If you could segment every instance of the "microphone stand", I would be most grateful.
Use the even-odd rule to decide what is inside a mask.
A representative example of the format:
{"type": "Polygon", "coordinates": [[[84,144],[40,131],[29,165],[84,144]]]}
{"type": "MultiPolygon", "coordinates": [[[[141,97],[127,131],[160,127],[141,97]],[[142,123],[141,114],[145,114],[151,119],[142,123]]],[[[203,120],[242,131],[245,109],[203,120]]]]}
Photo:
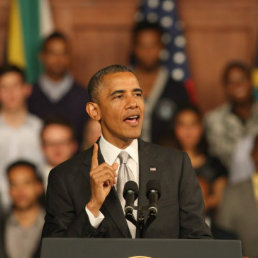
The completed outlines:
{"type": "Polygon", "coordinates": [[[136,226],[140,233],[140,238],[143,238],[145,232],[152,222],[156,219],[157,213],[154,213],[152,210],[148,215],[148,217],[146,222],[145,224],[144,210],[148,210],[148,206],[133,206],[133,209],[138,211],[138,218],[137,222],[132,212],[130,211],[126,212],[125,217],[126,219],[136,226]]]}

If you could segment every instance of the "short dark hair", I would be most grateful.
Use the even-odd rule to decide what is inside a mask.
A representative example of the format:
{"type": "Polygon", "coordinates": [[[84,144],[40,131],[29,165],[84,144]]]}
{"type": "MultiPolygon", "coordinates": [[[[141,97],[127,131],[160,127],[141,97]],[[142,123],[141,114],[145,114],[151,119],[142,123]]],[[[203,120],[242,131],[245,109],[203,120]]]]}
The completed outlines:
{"type": "Polygon", "coordinates": [[[0,77],[1,77],[6,74],[9,73],[15,73],[19,74],[24,82],[25,82],[26,78],[25,80],[25,74],[24,70],[16,65],[10,64],[4,64],[4,65],[0,67],[0,77]]]}
{"type": "Polygon", "coordinates": [[[41,49],[43,52],[46,51],[47,45],[50,41],[58,39],[59,40],[61,40],[65,42],[66,43],[68,43],[68,39],[67,38],[63,33],[59,31],[56,31],[54,32],[49,35],[43,40],[41,49]]]}
{"type": "Polygon", "coordinates": [[[228,81],[229,73],[230,75],[231,70],[236,69],[238,69],[242,71],[246,76],[249,80],[251,77],[251,70],[249,66],[245,63],[241,61],[232,61],[228,63],[224,69],[224,71],[222,77],[222,81],[224,85],[227,85],[228,81]]]}
{"type": "Polygon", "coordinates": [[[157,33],[162,37],[162,36],[164,32],[162,28],[159,23],[153,23],[146,21],[141,21],[143,22],[136,23],[135,27],[133,29],[133,42],[135,43],[139,34],[140,33],[144,31],[149,30],[153,31],[157,33]]]}
{"type": "Polygon", "coordinates": [[[7,166],[6,171],[7,176],[9,176],[10,173],[12,169],[17,168],[15,167],[20,167],[24,166],[30,168],[32,170],[36,180],[42,182],[42,178],[38,170],[36,165],[33,163],[27,160],[24,160],[20,159],[22,160],[17,160],[13,162],[7,166]]]}
{"type": "Polygon", "coordinates": [[[91,102],[97,102],[98,98],[98,89],[103,80],[105,75],[121,72],[129,72],[135,75],[136,77],[135,71],[131,68],[123,65],[115,64],[113,65],[111,65],[104,68],[95,73],[91,78],[88,85],[88,92],[89,98],[91,102]]]}
{"type": "Polygon", "coordinates": [[[62,116],[54,115],[51,116],[47,117],[44,121],[43,128],[42,126],[41,133],[41,140],[43,135],[43,134],[46,128],[51,125],[57,125],[62,126],[68,128],[71,132],[73,141],[74,140],[76,139],[75,130],[73,126],[70,121],[66,118],[62,116]]]}

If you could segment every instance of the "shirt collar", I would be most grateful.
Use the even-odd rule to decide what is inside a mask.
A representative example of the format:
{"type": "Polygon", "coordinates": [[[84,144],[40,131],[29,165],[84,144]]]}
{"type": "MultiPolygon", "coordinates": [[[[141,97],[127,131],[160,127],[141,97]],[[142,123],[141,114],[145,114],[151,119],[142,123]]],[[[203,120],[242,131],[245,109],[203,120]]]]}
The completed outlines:
{"type": "Polygon", "coordinates": [[[115,161],[117,158],[117,157],[121,151],[126,151],[134,161],[138,164],[138,159],[139,161],[138,154],[138,140],[136,139],[134,139],[130,145],[125,149],[120,149],[107,141],[104,137],[105,136],[101,135],[99,143],[100,149],[104,159],[109,165],[112,165],[115,161]]]}
{"type": "Polygon", "coordinates": [[[72,88],[73,84],[73,77],[68,73],[67,73],[62,80],[61,80],[57,82],[53,81],[45,75],[42,75],[39,80],[39,85],[41,89],[53,102],[57,102],[58,101],[72,88]]]}

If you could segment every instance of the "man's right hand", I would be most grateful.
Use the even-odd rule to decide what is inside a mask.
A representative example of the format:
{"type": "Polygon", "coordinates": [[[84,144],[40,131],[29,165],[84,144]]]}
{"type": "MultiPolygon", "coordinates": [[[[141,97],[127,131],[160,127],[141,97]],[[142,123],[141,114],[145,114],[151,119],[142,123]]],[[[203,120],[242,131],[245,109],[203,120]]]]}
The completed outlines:
{"type": "Polygon", "coordinates": [[[89,202],[87,205],[87,207],[96,218],[102,205],[114,184],[116,184],[116,171],[118,167],[118,163],[115,163],[111,166],[105,162],[100,165],[98,163],[98,145],[99,144],[95,143],[93,149],[93,150],[90,175],[91,193],[91,197],[89,202]]]}

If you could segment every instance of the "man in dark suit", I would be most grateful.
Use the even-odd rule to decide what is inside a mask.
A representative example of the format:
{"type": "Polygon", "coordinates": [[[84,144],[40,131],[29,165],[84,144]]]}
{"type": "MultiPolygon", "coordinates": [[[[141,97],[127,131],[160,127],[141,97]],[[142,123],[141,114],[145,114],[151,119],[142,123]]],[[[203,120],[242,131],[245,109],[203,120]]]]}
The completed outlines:
{"type": "Polygon", "coordinates": [[[91,118],[100,121],[102,134],[97,144],[92,148],[79,154],[75,157],[58,166],[50,172],[47,194],[47,213],[42,237],[97,237],[132,238],[139,237],[140,232],[129,222],[125,219],[123,209],[124,201],[118,188],[121,181],[121,161],[126,167],[133,179],[139,186],[139,192],[138,205],[148,205],[146,194],[146,183],[152,178],[160,181],[162,194],[158,204],[158,214],[156,219],[145,232],[144,237],[149,238],[211,238],[211,233],[204,221],[203,202],[201,192],[196,175],[192,169],[190,161],[186,154],[176,150],[147,143],[139,139],[143,122],[144,110],[144,101],[141,87],[132,69],[118,65],[112,65],[101,70],[94,75],[89,83],[88,90],[91,101],[86,106],[87,112],[91,118]],[[121,158],[121,151],[129,156],[125,163],[121,158]]]}

